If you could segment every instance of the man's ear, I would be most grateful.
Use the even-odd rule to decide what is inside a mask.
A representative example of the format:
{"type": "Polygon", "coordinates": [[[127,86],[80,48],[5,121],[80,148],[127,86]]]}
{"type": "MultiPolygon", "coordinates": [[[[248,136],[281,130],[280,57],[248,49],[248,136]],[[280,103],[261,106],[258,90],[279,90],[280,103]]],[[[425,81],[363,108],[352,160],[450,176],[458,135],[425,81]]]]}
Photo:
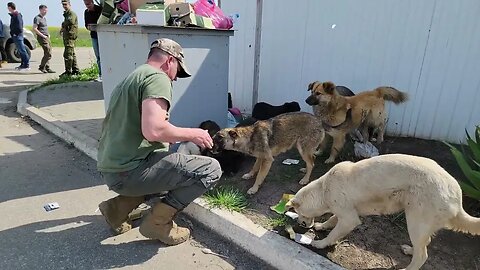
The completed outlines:
{"type": "Polygon", "coordinates": [[[329,81],[330,82],[324,82],[322,85],[322,86],[324,90],[327,94],[333,94],[333,93],[335,89],[335,85],[334,83],[329,81]]]}
{"type": "Polygon", "coordinates": [[[233,139],[239,138],[238,137],[238,135],[236,131],[235,130],[231,130],[228,132],[230,137],[233,139]]]}

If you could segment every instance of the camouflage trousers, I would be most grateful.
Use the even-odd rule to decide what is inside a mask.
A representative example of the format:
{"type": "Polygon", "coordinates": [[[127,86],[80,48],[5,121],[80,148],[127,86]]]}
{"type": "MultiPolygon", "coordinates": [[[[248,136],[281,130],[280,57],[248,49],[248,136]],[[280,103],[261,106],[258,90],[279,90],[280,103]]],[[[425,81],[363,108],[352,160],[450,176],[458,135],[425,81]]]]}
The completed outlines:
{"type": "Polygon", "coordinates": [[[65,72],[68,73],[78,73],[79,71],[77,64],[76,55],[75,56],[74,42],[73,42],[69,40],[64,40],[64,54],[63,54],[65,66],[65,72]]]}

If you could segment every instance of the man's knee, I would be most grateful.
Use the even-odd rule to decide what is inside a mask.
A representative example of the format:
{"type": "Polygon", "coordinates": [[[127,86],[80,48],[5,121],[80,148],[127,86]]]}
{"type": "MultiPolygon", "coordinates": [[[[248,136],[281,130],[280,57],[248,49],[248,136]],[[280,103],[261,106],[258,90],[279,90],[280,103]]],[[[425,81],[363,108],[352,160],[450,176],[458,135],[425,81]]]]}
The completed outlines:
{"type": "Polygon", "coordinates": [[[212,188],[217,184],[220,179],[222,175],[222,170],[220,164],[216,159],[209,157],[204,157],[208,160],[209,166],[208,175],[206,176],[207,180],[205,183],[207,187],[208,188],[212,188]]]}

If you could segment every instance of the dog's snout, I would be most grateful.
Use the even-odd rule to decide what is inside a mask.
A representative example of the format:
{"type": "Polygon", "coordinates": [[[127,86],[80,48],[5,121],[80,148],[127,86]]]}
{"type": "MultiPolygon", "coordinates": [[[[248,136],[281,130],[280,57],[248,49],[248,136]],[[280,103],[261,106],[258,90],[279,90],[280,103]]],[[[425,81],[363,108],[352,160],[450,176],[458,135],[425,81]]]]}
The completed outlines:
{"type": "Polygon", "coordinates": [[[309,105],[318,105],[318,101],[315,97],[311,96],[310,96],[304,101],[309,105]]]}
{"type": "Polygon", "coordinates": [[[211,150],[211,151],[213,154],[217,154],[223,150],[224,148],[224,142],[221,136],[215,135],[213,138],[213,146],[211,150]]]}

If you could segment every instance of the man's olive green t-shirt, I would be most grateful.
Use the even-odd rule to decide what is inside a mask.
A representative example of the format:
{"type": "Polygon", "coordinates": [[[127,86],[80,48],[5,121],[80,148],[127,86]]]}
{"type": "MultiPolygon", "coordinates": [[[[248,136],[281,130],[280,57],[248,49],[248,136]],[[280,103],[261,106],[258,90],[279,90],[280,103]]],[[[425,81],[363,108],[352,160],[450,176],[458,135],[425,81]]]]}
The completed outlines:
{"type": "Polygon", "coordinates": [[[112,93],[108,109],[103,124],[101,138],[99,144],[97,168],[102,172],[121,172],[135,169],[148,155],[154,151],[168,151],[168,144],[159,142],[150,142],[145,139],[141,130],[141,111],[142,101],[148,98],[162,98],[166,100],[170,107],[172,92],[172,83],[168,76],[163,72],[154,68],[147,63],[138,67],[119,84],[115,88],[112,93]]]}

